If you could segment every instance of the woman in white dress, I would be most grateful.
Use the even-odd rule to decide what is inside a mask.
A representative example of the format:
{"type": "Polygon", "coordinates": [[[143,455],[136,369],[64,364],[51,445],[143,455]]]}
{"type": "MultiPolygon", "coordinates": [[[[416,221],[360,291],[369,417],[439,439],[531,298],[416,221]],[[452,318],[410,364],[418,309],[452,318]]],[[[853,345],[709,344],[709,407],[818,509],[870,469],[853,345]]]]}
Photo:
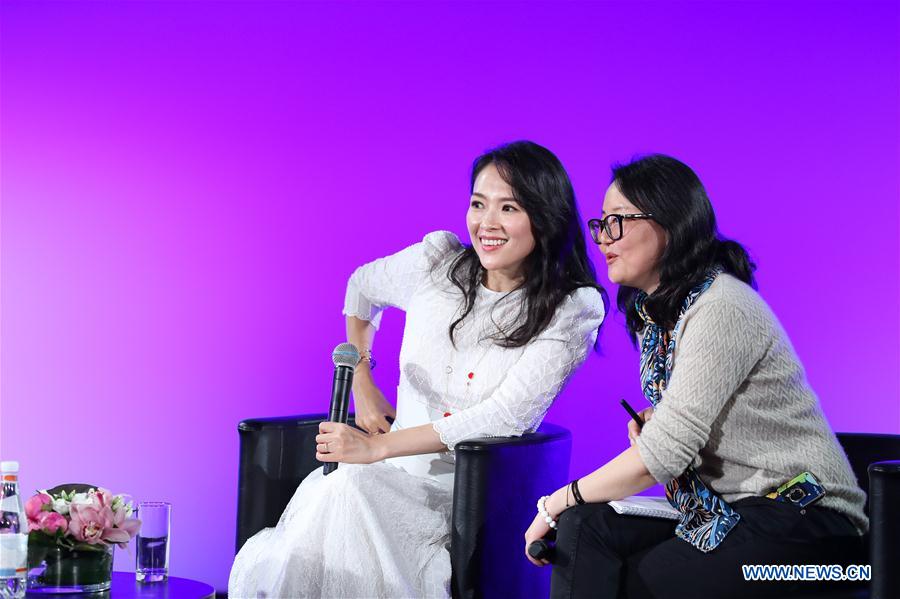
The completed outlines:
{"type": "Polygon", "coordinates": [[[235,559],[229,582],[229,597],[449,597],[449,547],[455,444],[467,439],[490,436],[515,436],[535,430],[570,375],[587,357],[605,313],[605,295],[589,261],[571,184],[559,160],[548,150],[530,142],[515,142],[488,152],[474,161],[467,226],[472,246],[464,246],[451,232],[431,232],[420,243],[356,269],[349,281],[344,308],[349,341],[362,350],[352,385],[357,423],[365,432],[337,423],[321,423],[316,459],[342,464],[326,478],[318,468],[301,483],[275,528],[265,529],[247,541],[235,559]],[[371,348],[382,310],[390,305],[406,311],[396,412],[373,382],[371,348]]]}

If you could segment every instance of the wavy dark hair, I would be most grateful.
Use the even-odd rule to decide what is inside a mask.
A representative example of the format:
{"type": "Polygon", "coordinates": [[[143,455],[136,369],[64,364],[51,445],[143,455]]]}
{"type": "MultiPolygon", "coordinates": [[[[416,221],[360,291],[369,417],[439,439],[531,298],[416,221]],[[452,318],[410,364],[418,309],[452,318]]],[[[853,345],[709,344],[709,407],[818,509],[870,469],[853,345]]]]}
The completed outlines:
{"type": "MultiPolygon", "coordinates": [[[[568,294],[581,287],[591,287],[600,291],[605,307],[608,303],[606,291],[597,283],[593,265],[587,256],[586,245],[572,185],[566,171],[556,156],[544,147],[529,141],[517,141],[494,148],[475,159],[471,171],[470,191],[474,191],[475,180],[481,171],[489,165],[494,165],[503,179],[512,189],[514,198],[529,217],[536,247],[524,261],[524,281],[520,287],[524,292],[518,316],[514,322],[520,324],[508,331],[498,324],[498,333],[491,337],[499,346],[512,348],[524,346],[547,328],[558,306],[568,294]]],[[[450,337],[455,346],[454,332],[473,309],[478,287],[483,281],[486,273],[473,246],[467,246],[452,262],[447,273],[448,278],[464,295],[462,315],[448,326],[450,337]]]]}
{"type": "MultiPolygon", "coordinates": [[[[753,274],[756,269],[745,248],[739,243],[719,237],[714,211],[706,191],[699,178],[691,168],[677,159],[661,154],[652,154],[635,160],[627,164],[614,166],[612,170],[612,182],[623,195],[642,212],[654,214],[652,219],[667,232],[667,244],[659,261],[660,284],[646,300],[645,307],[652,320],[669,331],[674,327],[684,300],[691,289],[699,283],[710,269],[718,266],[742,281],[756,287],[753,274]]],[[[621,285],[617,295],[617,308],[626,315],[626,326],[633,342],[644,325],[635,308],[635,300],[640,289],[621,285]]]]}

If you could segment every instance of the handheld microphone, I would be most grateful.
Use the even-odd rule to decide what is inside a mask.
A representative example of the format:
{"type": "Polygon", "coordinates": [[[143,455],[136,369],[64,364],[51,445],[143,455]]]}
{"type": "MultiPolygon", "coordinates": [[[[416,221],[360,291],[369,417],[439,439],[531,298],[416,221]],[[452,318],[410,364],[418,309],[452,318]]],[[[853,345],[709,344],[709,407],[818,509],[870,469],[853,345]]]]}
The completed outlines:
{"type": "Polygon", "coordinates": [[[544,537],[536,540],[529,544],[527,548],[527,552],[530,557],[537,560],[546,560],[552,563],[555,557],[555,543],[557,536],[557,530],[551,529],[544,537]]]}
{"type": "MultiPolygon", "coordinates": [[[[335,366],[330,407],[328,421],[346,423],[348,418],[349,399],[355,367],[359,363],[360,355],[358,350],[352,343],[342,343],[335,348],[332,355],[332,359],[335,366]]],[[[327,462],[324,467],[324,475],[327,475],[337,469],[338,464],[334,462],[327,462]]]]}
{"type": "Polygon", "coordinates": [[[544,539],[539,539],[534,541],[528,545],[527,550],[528,554],[534,559],[539,560],[545,559],[552,562],[555,552],[554,549],[556,548],[544,539]]]}

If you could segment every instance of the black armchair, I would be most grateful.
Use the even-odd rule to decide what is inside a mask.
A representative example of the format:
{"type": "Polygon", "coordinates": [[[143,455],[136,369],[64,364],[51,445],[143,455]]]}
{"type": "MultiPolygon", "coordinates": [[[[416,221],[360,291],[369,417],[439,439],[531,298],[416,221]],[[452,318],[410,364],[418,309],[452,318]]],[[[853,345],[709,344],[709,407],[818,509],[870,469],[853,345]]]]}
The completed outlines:
{"type": "Polygon", "coordinates": [[[881,599],[894,599],[900,596],[900,435],[855,433],[838,433],[837,437],[847,455],[860,486],[868,495],[867,514],[870,519],[870,531],[868,535],[869,563],[872,567],[872,579],[868,587],[854,591],[838,591],[833,594],[818,595],[835,599],[842,597],[881,599]]]}
{"type": "MultiPolygon", "coordinates": [[[[564,485],[567,480],[571,450],[571,434],[565,428],[545,423],[534,433],[515,438],[492,438],[467,441],[457,444],[450,548],[452,571],[451,585],[453,597],[547,597],[549,593],[549,569],[533,567],[524,556],[524,532],[535,512],[535,501],[541,494],[564,485]]],[[[322,464],[315,460],[315,436],[325,415],[302,416],[245,420],[239,424],[240,454],[236,550],[251,536],[263,528],[274,526],[302,479],[322,464]]]]}
{"type": "MultiPolygon", "coordinates": [[[[532,567],[523,557],[523,534],[533,515],[535,498],[566,483],[571,450],[571,434],[564,428],[544,423],[536,433],[517,438],[480,439],[460,443],[456,449],[456,470],[451,535],[452,590],[454,597],[547,597],[549,593],[549,570],[532,567]]],[[[245,420],[237,427],[241,437],[236,550],[253,534],[265,527],[274,526],[301,480],[321,464],[314,459],[315,435],[324,415],[245,420]]],[[[836,588],[831,592],[816,591],[816,597],[890,599],[900,596],[900,435],[841,433],[837,436],[846,453],[860,485],[867,492],[870,527],[867,543],[872,571],[872,584],[850,589],[836,588]]]]}

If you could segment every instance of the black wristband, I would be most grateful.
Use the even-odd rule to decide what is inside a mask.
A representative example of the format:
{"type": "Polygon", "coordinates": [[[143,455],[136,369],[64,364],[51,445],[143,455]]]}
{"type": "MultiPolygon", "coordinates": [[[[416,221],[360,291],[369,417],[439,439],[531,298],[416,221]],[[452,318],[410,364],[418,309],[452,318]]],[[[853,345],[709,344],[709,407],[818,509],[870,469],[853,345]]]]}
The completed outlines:
{"type": "Polygon", "coordinates": [[[574,497],[577,504],[580,505],[586,504],[579,490],[578,485],[578,479],[576,479],[571,482],[570,486],[574,497]]]}

